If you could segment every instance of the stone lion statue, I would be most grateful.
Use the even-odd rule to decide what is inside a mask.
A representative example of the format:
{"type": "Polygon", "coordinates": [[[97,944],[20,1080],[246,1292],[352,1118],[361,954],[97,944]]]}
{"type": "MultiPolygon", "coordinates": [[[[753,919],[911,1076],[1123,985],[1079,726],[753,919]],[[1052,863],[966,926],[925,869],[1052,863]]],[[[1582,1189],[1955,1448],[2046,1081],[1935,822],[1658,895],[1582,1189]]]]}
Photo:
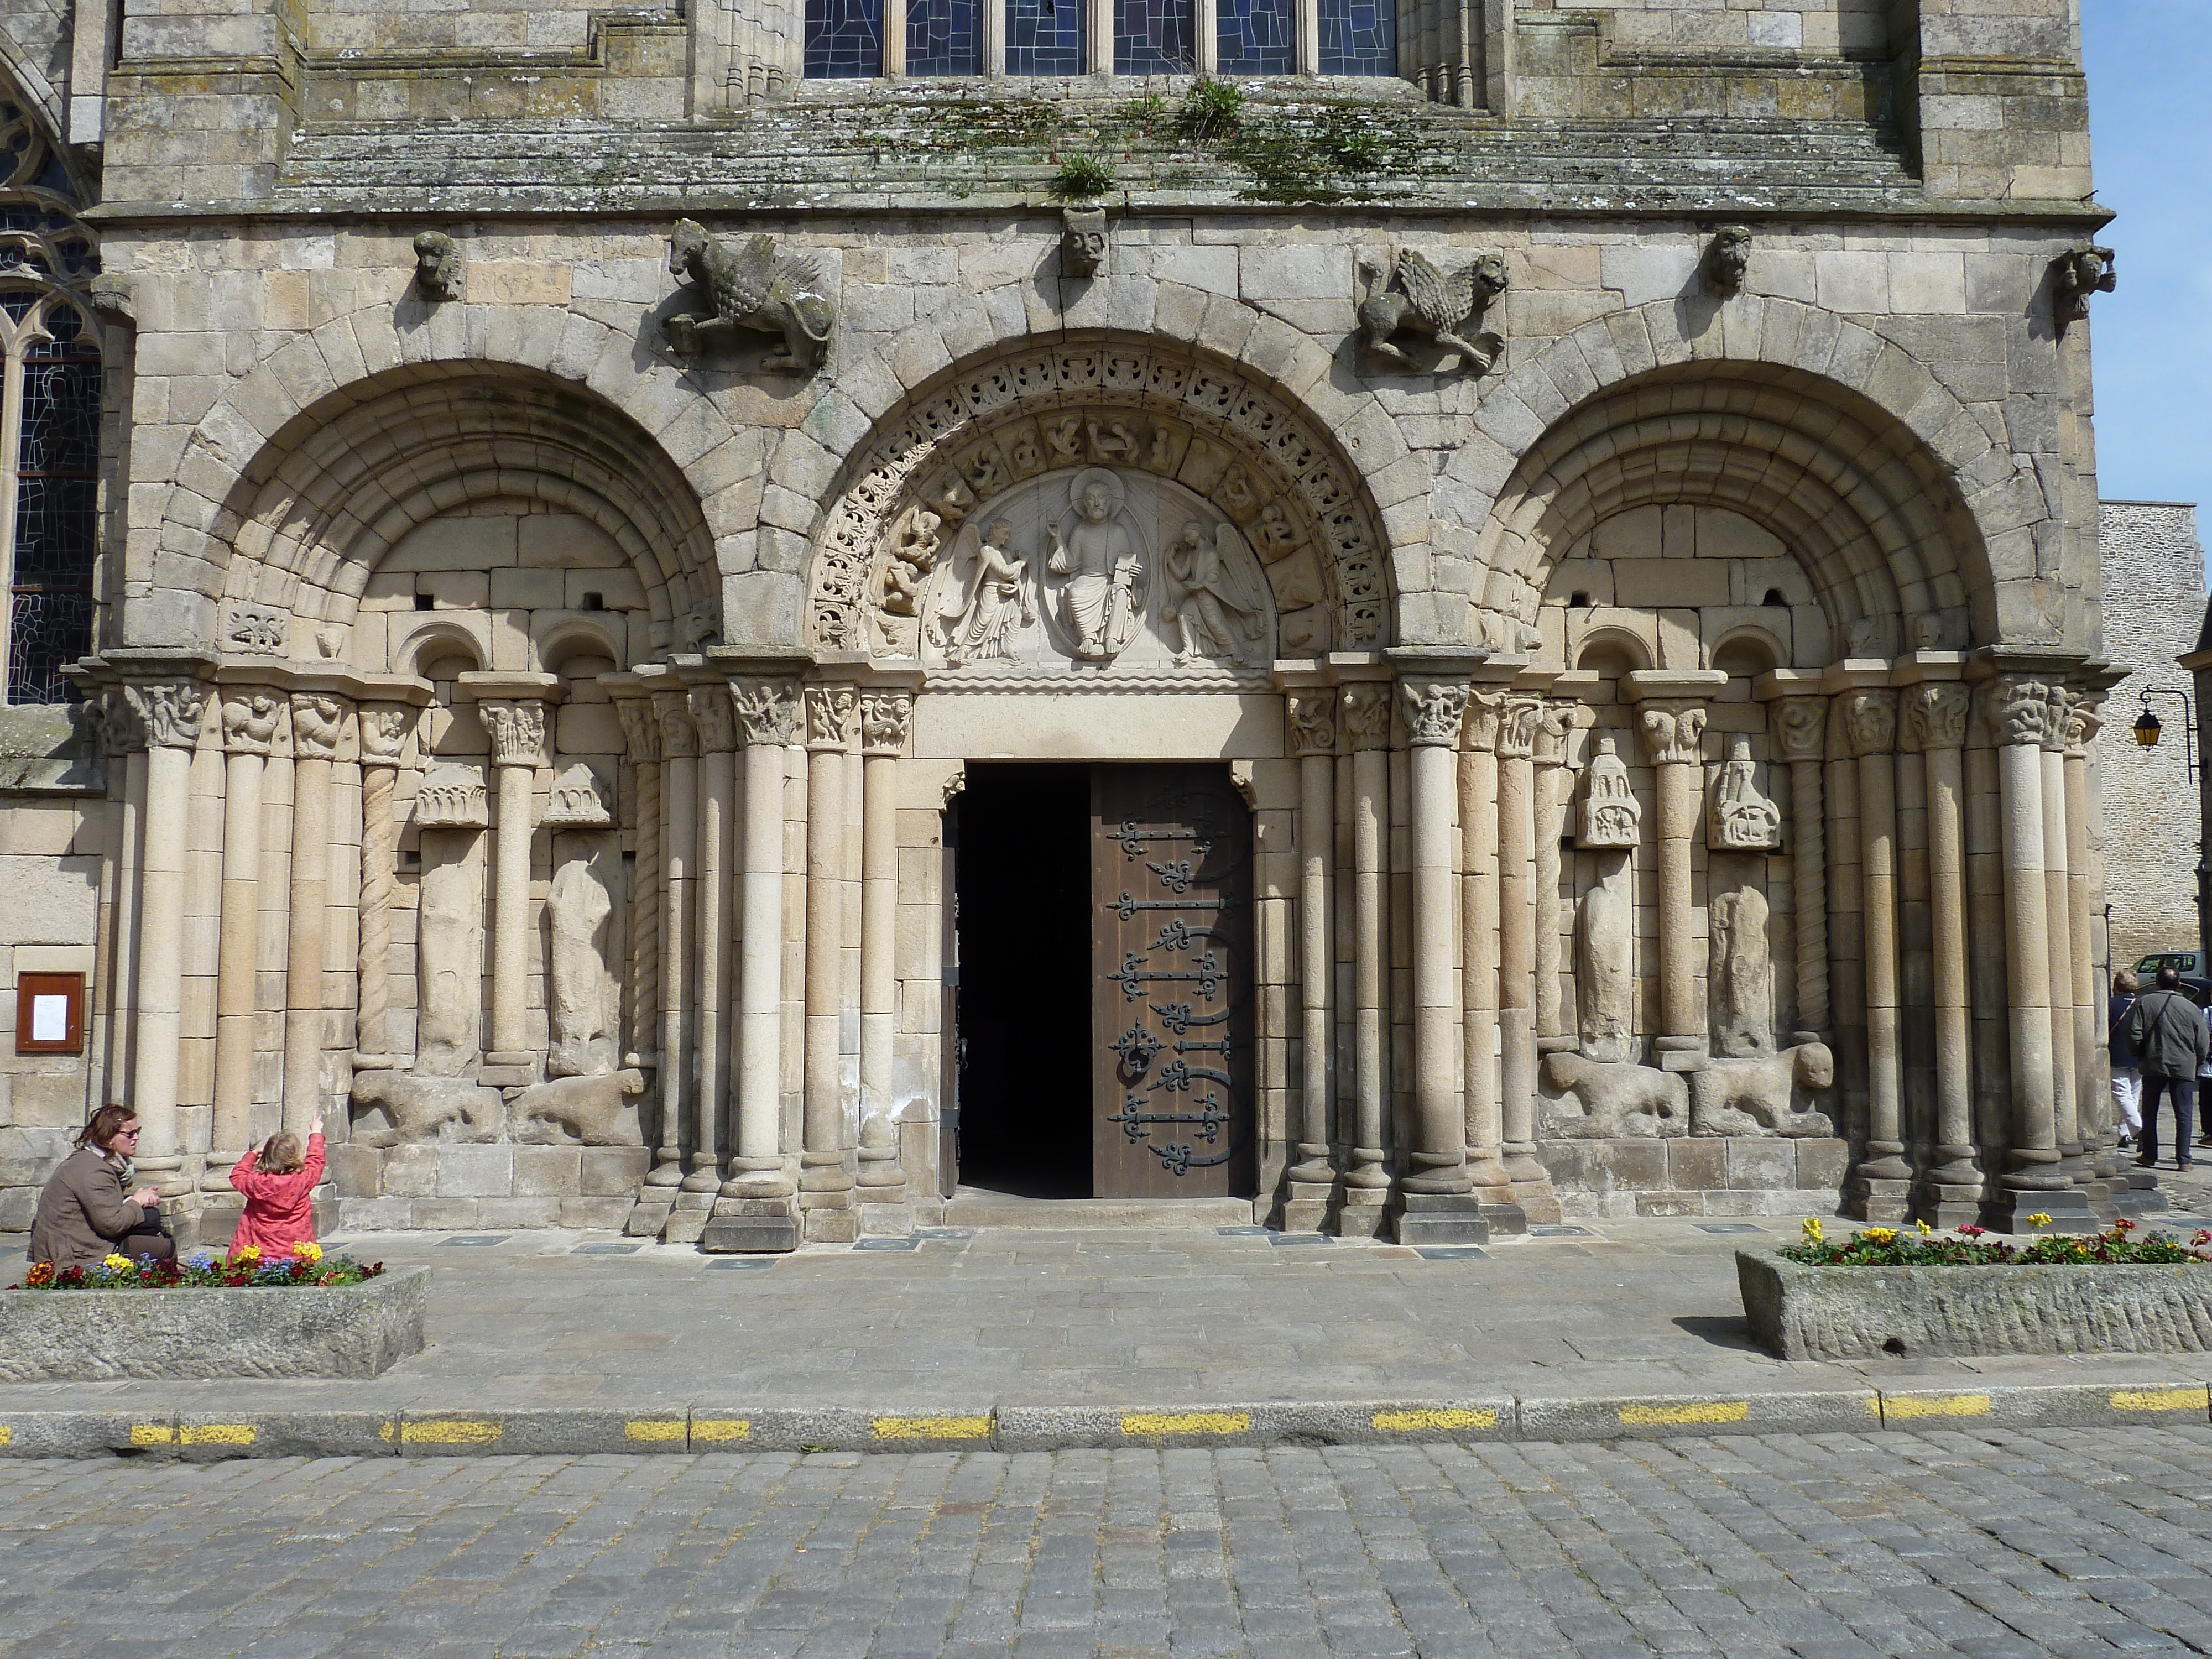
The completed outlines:
{"type": "Polygon", "coordinates": [[[762,368],[805,374],[825,359],[836,319],[836,305],[817,256],[807,252],[779,257],[773,235],[753,234],[735,248],[712,237],[699,222],[679,219],[670,238],[669,274],[687,280],[713,302],[712,316],[678,313],[665,319],[664,332],[672,350],[684,357],[742,331],[781,335],[785,349],[763,357],[762,368]]]}
{"type": "Polygon", "coordinates": [[[1366,289],[1358,309],[1367,351],[1407,368],[1419,366],[1391,337],[1404,331],[1427,337],[1449,354],[1457,353],[1460,368],[1486,374],[1505,345],[1501,335],[1485,331],[1468,339],[1462,331],[1509,287],[1508,271],[1502,258],[1487,254],[1446,275],[1415,248],[1400,249],[1386,279],[1383,267],[1367,258],[1359,263],[1366,289]]]}

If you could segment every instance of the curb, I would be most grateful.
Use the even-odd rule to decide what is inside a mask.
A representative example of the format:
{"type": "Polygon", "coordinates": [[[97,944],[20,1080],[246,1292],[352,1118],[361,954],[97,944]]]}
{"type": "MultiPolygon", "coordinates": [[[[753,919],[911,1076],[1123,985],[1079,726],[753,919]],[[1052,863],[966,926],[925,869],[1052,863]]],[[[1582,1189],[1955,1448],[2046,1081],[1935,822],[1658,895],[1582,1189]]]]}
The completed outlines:
{"type": "Polygon", "coordinates": [[[1728,1435],[2212,1425],[2212,1394],[2205,1382],[2172,1378],[2130,1385],[1994,1386],[1985,1389],[1838,1389],[1783,1393],[1586,1397],[1493,1396],[1429,1401],[1260,1402],[1142,1408],[932,1404],[884,1412],[840,1407],[807,1410],[706,1401],[653,1409],[588,1408],[125,1413],[104,1411],[0,1413],[0,1456],[58,1460],[118,1456],[207,1462],[247,1457],[426,1457],[734,1452],[910,1452],[1363,1446],[1499,1442],[1577,1443],[1728,1435]]]}

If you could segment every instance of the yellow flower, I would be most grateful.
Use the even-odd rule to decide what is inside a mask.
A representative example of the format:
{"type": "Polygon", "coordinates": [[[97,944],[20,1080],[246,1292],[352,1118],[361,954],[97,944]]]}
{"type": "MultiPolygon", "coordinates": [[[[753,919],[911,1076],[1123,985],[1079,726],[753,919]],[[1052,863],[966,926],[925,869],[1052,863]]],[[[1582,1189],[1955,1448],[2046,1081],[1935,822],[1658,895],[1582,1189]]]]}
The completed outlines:
{"type": "Polygon", "coordinates": [[[248,1264],[258,1262],[261,1254],[259,1247],[248,1245],[238,1250],[233,1259],[239,1262],[248,1264]]]}
{"type": "Polygon", "coordinates": [[[295,1254],[301,1261],[312,1266],[319,1262],[324,1254],[320,1245],[310,1241],[299,1241],[295,1243],[295,1254]]]}
{"type": "Polygon", "coordinates": [[[1923,1220],[1918,1220],[1914,1223],[1917,1234],[1921,1237],[1925,1237],[1930,1236],[1934,1231],[1931,1225],[1923,1220]]]}
{"type": "Polygon", "coordinates": [[[111,1253],[103,1259],[102,1267],[112,1271],[127,1271],[133,1266],[128,1259],[117,1253],[111,1253]]]}
{"type": "Polygon", "coordinates": [[[1862,1231],[1861,1237],[1869,1242],[1879,1245],[1887,1245],[1894,1242],[1898,1236],[1896,1230],[1885,1227],[1869,1227],[1862,1231]]]}
{"type": "Polygon", "coordinates": [[[2051,1224],[2052,1218],[2049,1213],[2040,1212],[2031,1214],[2027,1218],[2029,1224],[2035,1228],[2040,1229],[2051,1224]]]}
{"type": "Polygon", "coordinates": [[[1807,1218],[1801,1224],[1801,1233],[1805,1243],[1824,1243],[1824,1232],[1822,1223],[1816,1218],[1807,1218]]]}

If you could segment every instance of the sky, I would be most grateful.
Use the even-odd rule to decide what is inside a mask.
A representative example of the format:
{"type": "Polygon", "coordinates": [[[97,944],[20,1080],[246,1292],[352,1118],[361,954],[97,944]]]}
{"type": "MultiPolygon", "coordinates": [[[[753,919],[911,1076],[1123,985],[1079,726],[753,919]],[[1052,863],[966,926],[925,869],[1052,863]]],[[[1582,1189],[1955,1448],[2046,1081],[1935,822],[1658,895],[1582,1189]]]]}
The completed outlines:
{"type": "Polygon", "coordinates": [[[2100,495],[2107,500],[2193,501],[2212,509],[2212,0],[2081,0],[2097,199],[2118,216],[2099,239],[2115,249],[2118,288],[2093,300],[2092,327],[2100,495]]]}

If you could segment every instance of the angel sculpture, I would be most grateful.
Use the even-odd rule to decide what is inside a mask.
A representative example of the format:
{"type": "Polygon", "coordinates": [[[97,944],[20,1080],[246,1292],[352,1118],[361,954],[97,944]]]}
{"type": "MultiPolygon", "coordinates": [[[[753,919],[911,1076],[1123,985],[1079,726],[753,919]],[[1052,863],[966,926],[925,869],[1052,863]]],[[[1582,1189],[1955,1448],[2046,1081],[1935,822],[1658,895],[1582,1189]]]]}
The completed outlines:
{"type": "Polygon", "coordinates": [[[968,662],[1009,657],[1008,637],[1017,627],[1029,627],[1036,622],[1035,595],[1026,561],[1012,550],[1012,525],[1003,519],[990,524],[988,534],[979,536],[973,525],[964,529],[956,547],[951,581],[932,629],[933,640],[944,649],[948,665],[957,668],[968,662]],[[966,585],[957,578],[972,572],[966,585]]]}
{"type": "Polygon", "coordinates": [[[774,236],[756,234],[734,249],[710,236],[698,222],[679,219],[669,240],[669,274],[687,280],[710,299],[714,313],[707,318],[680,312],[664,319],[663,330],[672,351],[687,357],[741,331],[782,335],[786,350],[764,356],[762,368],[805,374],[824,359],[836,320],[836,304],[817,257],[809,252],[778,256],[774,236]]]}
{"type": "Polygon", "coordinates": [[[1510,279],[1503,259],[1494,255],[1485,255],[1447,276],[1415,248],[1402,248],[1386,279],[1382,266],[1364,258],[1358,265],[1367,288],[1358,311],[1368,351],[1409,369],[1419,366],[1390,337],[1403,331],[1426,336],[1479,375],[1488,371],[1505,345],[1501,335],[1486,331],[1466,338],[1462,331],[1483,315],[1489,305],[1505,291],[1510,279]]]}
{"type": "Polygon", "coordinates": [[[1239,661],[1263,631],[1264,605],[1249,580],[1224,556],[1218,538],[1196,521],[1189,521],[1164,560],[1170,594],[1164,618],[1176,629],[1175,665],[1183,666],[1195,658],[1215,658],[1239,661]]]}

